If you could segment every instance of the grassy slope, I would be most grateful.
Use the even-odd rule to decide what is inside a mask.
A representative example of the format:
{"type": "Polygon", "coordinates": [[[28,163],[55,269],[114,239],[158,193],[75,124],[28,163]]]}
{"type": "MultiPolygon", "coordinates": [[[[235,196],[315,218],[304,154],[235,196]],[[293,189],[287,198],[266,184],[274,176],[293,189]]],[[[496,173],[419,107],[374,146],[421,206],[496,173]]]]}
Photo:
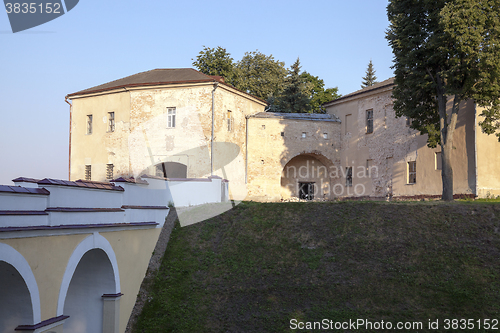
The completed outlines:
{"type": "Polygon", "coordinates": [[[317,321],[327,318],[336,321],[362,318],[377,321],[399,321],[418,320],[427,324],[428,319],[463,318],[500,318],[500,203],[456,203],[418,202],[412,203],[342,202],[338,203],[243,203],[225,214],[192,226],[174,229],[158,275],[152,286],[154,296],[141,315],[135,332],[288,332],[290,320],[317,321]]]}

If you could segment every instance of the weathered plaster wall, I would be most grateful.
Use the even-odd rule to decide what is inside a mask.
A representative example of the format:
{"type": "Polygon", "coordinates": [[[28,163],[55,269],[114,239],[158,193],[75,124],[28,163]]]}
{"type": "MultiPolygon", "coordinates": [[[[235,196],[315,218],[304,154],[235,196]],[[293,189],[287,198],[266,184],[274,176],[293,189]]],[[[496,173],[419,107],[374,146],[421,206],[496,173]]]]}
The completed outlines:
{"type": "MultiPolygon", "coordinates": [[[[210,143],[212,128],[212,92],[215,86],[211,83],[195,84],[159,87],[148,89],[143,88],[133,89],[125,93],[109,94],[83,98],[75,98],[73,102],[72,139],[73,145],[71,157],[72,170],[71,179],[84,178],[84,164],[92,164],[92,180],[104,181],[107,163],[114,163],[115,170],[114,177],[133,175],[137,176],[145,172],[155,174],[154,165],[165,162],[176,162],[187,166],[187,178],[208,177],[211,173],[210,143]],[[115,132],[107,133],[107,125],[96,121],[114,110],[117,126],[115,132]],[[86,135],[86,114],[94,114],[94,129],[92,135],[86,135]],[[176,107],[175,128],[168,128],[168,107],[176,107]]],[[[264,102],[224,85],[218,84],[214,94],[215,105],[213,170],[214,174],[230,181],[230,196],[234,199],[244,199],[247,194],[245,180],[246,116],[264,111],[265,106],[264,102]],[[231,110],[232,128],[228,131],[227,112],[231,110]]]]}
{"type": "Polygon", "coordinates": [[[130,111],[131,129],[129,141],[131,174],[137,176],[146,171],[152,175],[154,170],[147,170],[153,165],[163,162],[177,162],[187,166],[187,177],[202,177],[210,175],[209,144],[211,133],[211,97],[212,85],[185,86],[157,89],[146,89],[131,91],[131,107],[130,111]],[[169,107],[176,107],[175,127],[169,129],[167,111],[169,107]]]}
{"type": "Polygon", "coordinates": [[[270,201],[276,201],[282,199],[282,193],[281,180],[283,171],[286,164],[295,157],[299,155],[311,155],[310,162],[318,160],[329,169],[339,164],[339,153],[340,145],[338,139],[340,135],[340,123],[328,121],[304,120],[296,120],[273,118],[265,118],[249,117],[248,122],[249,137],[248,142],[248,160],[247,177],[249,198],[253,200],[270,201]],[[327,133],[327,140],[322,136],[327,133]],[[305,131],[306,137],[301,136],[305,131]]]}
{"type": "Polygon", "coordinates": [[[106,164],[115,164],[115,175],[127,175],[129,171],[128,162],[129,158],[128,143],[128,134],[130,130],[130,120],[129,116],[130,104],[130,97],[128,92],[116,93],[72,99],[71,135],[70,142],[71,146],[70,165],[70,180],[85,179],[85,165],[92,165],[92,180],[106,180],[106,164]],[[108,112],[115,112],[115,132],[108,132],[108,112]],[[93,114],[93,129],[92,134],[87,134],[87,118],[88,114],[93,114]]]}
{"type": "MultiPolygon", "coordinates": [[[[416,131],[406,125],[406,118],[396,118],[392,104],[391,87],[342,100],[327,108],[327,112],[338,116],[343,122],[342,128],[341,163],[344,170],[349,166],[353,166],[353,187],[358,186],[358,190],[355,195],[381,197],[389,195],[398,196],[429,195],[440,195],[442,192],[441,171],[436,169],[435,158],[435,153],[440,151],[439,147],[432,149],[427,147],[427,136],[422,136],[416,131]],[[415,184],[408,184],[408,165],[409,161],[416,161],[417,169],[417,180],[415,184]],[[366,110],[373,110],[373,133],[366,134],[366,110]],[[368,166],[375,167],[369,176],[365,171],[368,166]]],[[[452,160],[454,164],[454,193],[474,193],[474,146],[473,142],[474,132],[474,118],[472,101],[462,103],[456,130],[452,160]]]]}
{"type": "Polygon", "coordinates": [[[480,115],[484,109],[477,106],[477,123],[476,125],[477,129],[476,136],[477,158],[477,172],[478,176],[477,187],[479,197],[485,197],[489,194],[492,196],[500,195],[500,143],[496,136],[483,133],[479,125],[479,122],[485,119],[480,115]]]}

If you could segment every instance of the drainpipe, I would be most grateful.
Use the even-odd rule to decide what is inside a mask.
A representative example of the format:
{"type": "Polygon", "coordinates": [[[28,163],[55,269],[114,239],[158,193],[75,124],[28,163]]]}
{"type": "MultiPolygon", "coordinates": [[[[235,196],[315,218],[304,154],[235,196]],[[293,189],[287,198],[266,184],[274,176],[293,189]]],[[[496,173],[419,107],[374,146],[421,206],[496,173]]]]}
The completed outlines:
{"type": "Polygon", "coordinates": [[[477,146],[477,132],[478,128],[477,119],[477,104],[474,100],[474,155],[475,163],[474,161],[475,167],[475,184],[474,193],[477,198],[478,196],[479,189],[478,178],[478,173],[477,146]]]}
{"type": "Polygon", "coordinates": [[[246,132],[245,151],[245,184],[247,184],[248,180],[247,181],[248,167],[248,116],[245,117],[246,121],[246,126],[245,128],[246,132]]]}
{"type": "Polygon", "coordinates": [[[71,144],[72,126],[72,104],[68,101],[68,97],[66,94],[65,98],[65,102],[70,106],[70,110],[69,129],[69,146],[68,173],[68,180],[70,180],[71,174],[71,144]]]}
{"type": "Polygon", "coordinates": [[[211,145],[210,149],[211,149],[210,155],[211,159],[211,176],[213,176],[213,153],[214,133],[214,109],[215,105],[214,94],[218,86],[218,83],[216,82],[212,91],[212,118],[211,137],[211,145]]]}

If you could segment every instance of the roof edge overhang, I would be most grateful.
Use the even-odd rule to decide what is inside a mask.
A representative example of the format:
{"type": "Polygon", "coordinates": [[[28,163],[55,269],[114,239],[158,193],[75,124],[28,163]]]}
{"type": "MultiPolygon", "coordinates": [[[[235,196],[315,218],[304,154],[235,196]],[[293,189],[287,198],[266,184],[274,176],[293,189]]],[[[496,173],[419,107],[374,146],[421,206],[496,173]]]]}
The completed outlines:
{"type": "Polygon", "coordinates": [[[212,85],[217,84],[221,87],[227,90],[254,101],[264,106],[268,106],[267,102],[259,98],[223,82],[212,79],[205,80],[191,80],[168,82],[157,82],[134,84],[128,84],[109,88],[92,90],[93,91],[78,92],[66,95],[67,98],[72,100],[82,98],[91,97],[109,94],[120,93],[137,90],[150,89],[177,88],[191,86],[189,87],[197,86],[212,85]]]}
{"type": "Polygon", "coordinates": [[[391,90],[395,84],[393,83],[388,83],[388,84],[366,91],[361,91],[357,93],[353,93],[328,102],[322,104],[323,107],[327,107],[347,102],[358,99],[363,97],[372,95],[391,90]]]}

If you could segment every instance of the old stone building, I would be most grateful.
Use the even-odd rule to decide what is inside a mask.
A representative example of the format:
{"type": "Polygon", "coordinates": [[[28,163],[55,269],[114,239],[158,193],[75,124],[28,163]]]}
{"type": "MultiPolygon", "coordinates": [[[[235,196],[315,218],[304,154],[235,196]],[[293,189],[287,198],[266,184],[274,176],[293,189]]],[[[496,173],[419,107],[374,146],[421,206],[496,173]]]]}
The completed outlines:
{"type": "Polygon", "coordinates": [[[70,155],[70,179],[107,180],[122,176],[137,176],[145,173],[172,178],[200,178],[217,175],[230,180],[233,198],[246,198],[245,173],[246,116],[264,111],[265,102],[249,94],[238,90],[227,84],[219,77],[211,77],[192,69],[157,69],[134,75],[68,95],[72,101],[71,114],[70,155]]]}
{"type": "MultiPolygon", "coordinates": [[[[327,114],[298,114],[265,112],[266,102],[224,83],[223,78],[208,76],[192,69],[156,69],[124,78],[68,95],[72,102],[70,144],[70,179],[108,180],[121,176],[137,176],[145,173],[173,179],[189,179],[219,176],[229,181],[229,196],[233,199],[275,201],[292,197],[328,199],[353,196],[374,197],[437,195],[441,194],[440,148],[431,149],[426,146],[427,138],[409,127],[409,120],[395,117],[391,98],[392,78],[325,104],[327,114]]],[[[473,195],[500,194],[500,181],[496,171],[500,163],[500,145],[495,138],[483,134],[478,127],[479,110],[471,100],[463,103],[455,134],[454,165],[455,193],[473,195]]]]}
{"type": "MultiPolygon", "coordinates": [[[[427,147],[427,135],[422,135],[409,127],[411,119],[403,118],[396,118],[393,108],[391,93],[395,82],[392,78],[324,104],[328,113],[337,115],[342,122],[340,137],[340,160],[342,169],[353,170],[349,186],[355,190],[358,186],[358,192],[364,191],[364,195],[376,197],[391,196],[403,197],[408,196],[439,196],[442,192],[440,147],[433,149],[427,147]]],[[[454,136],[454,146],[452,158],[454,177],[454,193],[484,197],[489,194],[500,195],[500,144],[495,136],[488,136],[482,132],[479,125],[481,110],[472,100],[461,102],[457,126],[454,136]]],[[[452,105],[450,101],[447,107],[451,110],[452,105]]]]}

